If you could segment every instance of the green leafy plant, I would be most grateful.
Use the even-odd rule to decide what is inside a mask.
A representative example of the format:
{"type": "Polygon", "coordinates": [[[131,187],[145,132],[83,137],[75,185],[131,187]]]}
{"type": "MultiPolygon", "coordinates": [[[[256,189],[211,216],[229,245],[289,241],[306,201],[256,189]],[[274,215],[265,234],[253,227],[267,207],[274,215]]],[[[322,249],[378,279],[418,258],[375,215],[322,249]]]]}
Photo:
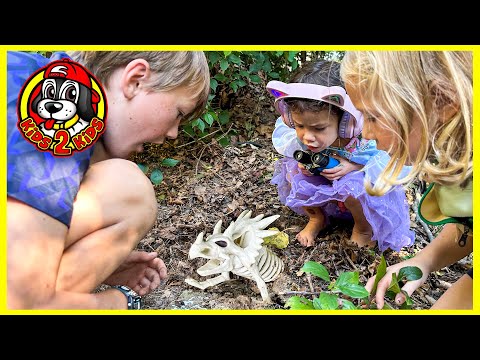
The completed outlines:
{"type": "MultiPolygon", "coordinates": [[[[296,70],[305,61],[317,59],[327,59],[340,60],[345,52],[326,51],[213,51],[205,51],[211,76],[210,85],[210,93],[204,114],[198,118],[192,120],[183,126],[182,130],[192,138],[207,141],[212,138],[208,135],[214,135],[218,142],[224,146],[229,145],[230,136],[236,134],[236,130],[228,126],[230,122],[230,110],[233,106],[233,101],[240,91],[250,85],[259,84],[264,87],[268,81],[273,80],[286,81],[291,75],[292,71],[296,70]]],[[[249,137],[254,131],[248,131],[249,137]]]]}
{"type": "MultiPolygon", "coordinates": [[[[159,185],[163,180],[163,173],[160,168],[156,167],[152,169],[150,169],[148,165],[141,163],[137,163],[138,167],[143,171],[145,175],[149,176],[149,177],[151,181],[154,185],[159,185]]],[[[177,165],[180,161],[175,159],[169,158],[164,158],[160,164],[160,166],[168,167],[172,167],[177,165]]]]}
{"type": "MultiPolygon", "coordinates": [[[[332,310],[341,309],[352,310],[377,308],[374,304],[371,304],[370,294],[359,282],[359,272],[345,272],[341,273],[336,280],[331,280],[328,270],[322,264],[312,261],[307,261],[300,270],[313,275],[329,283],[327,290],[319,293],[318,297],[313,297],[312,300],[299,296],[292,296],[286,302],[285,307],[294,310],[332,310]]],[[[387,291],[386,296],[393,300],[398,292],[403,292],[407,300],[402,304],[401,309],[410,309],[413,303],[408,294],[400,289],[400,283],[405,280],[408,281],[420,279],[422,275],[421,270],[417,267],[410,266],[401,268],[398,274],[393,273],[391,284],[387,291]]],[[[374,294],[379,281],[386,273],[386,262],[382,254],[380,263],[377,267],[377,272],[372,293],[374,294]]],[[[394,309],[385,302],[384,309],[394,309]]]]}

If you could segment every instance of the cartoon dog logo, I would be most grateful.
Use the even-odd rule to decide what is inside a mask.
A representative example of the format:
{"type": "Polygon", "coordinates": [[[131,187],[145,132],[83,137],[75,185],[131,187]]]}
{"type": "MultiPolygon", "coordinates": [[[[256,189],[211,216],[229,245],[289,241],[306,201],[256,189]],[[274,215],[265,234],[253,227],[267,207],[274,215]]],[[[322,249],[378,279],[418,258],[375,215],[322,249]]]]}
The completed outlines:
{"type": "Polygon", "coordinates": [[[25,138],[32,143],[41,151],[51,151],[54,156],[71,156],[74,151],[83,151],[93,145],[105,129],[105,123],[107,106],[105,94],[98,80],[81,65],[69,59],[62,59],[51,63],[31,76],[24,85],[19,96],[17,109],[19,120],[17,126],[25,138]]]}

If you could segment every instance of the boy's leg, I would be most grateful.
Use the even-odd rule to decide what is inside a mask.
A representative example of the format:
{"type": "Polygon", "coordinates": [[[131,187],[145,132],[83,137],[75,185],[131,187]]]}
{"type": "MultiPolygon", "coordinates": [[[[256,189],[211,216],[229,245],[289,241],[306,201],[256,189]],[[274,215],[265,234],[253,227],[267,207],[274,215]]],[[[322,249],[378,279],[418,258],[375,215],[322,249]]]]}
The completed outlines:
{"type": "Polygon", "coordinates": [[[372,248],[375,246],[375,242],[371,240],[373,234],[372,229],[365,217],[362,206],[359,200],[352,197],[348,197],[344,203],[346,207],[351,213],[354,220],[354,226],[352,232],[351,238],[351,242],[356,243],[360,247],[366,246],[372,248]]]}
{"type": "Polygon", "coordinates": [[[8,259],[7,279],[8,283],[7,303],[9,308],[65,308],[90,309],[125,308],[126,297],[114,288],[98,294],[88,294],[118,268],[119,271],[112,275],[112,281],[124,281],[130,276],[136,277],[138,285],[144,284],[150,286],[166,275],[163,262],[140,253],[129,254],[138,242],[150,228],[156,218],[156,203],[151,184],[134,163],[117,159],[102,162],[94,165],[89,169],[81,185],[74,208],[74,212],[70,229],[57,220],[13,198],[7,197],[8,259]],[[126,258],[128,263],[121,264],[126,258]]]}
{"type": "Polygon", "coordinates": [[[316,238],[318,234],[325,226],[325,216],[322,210],[318,207],[305,207],[303,208],[309,217],[309,221],[305,227],[301,232],[296,235],[296,239],[304,246],[309,247],[314,245],[316,238]]]}
{"type": "Polygon", "coordinates": [[[111,159],[94,164],[88,170],[83,180],[75,201],[71,226],[67,234],[65,250],[60,263],[57,282],[57,289],[84,292],[89,292],[102,283],[127,285],[142,295],[150,291],[150,287],[155,288],[166,275],[166,268],[162,261],[156,257],[156,253],[131,252],[138,243],[152,227],[156,219],[157,205],[153,187],[149,180],[133,162],[120,159],[111,159]]]}

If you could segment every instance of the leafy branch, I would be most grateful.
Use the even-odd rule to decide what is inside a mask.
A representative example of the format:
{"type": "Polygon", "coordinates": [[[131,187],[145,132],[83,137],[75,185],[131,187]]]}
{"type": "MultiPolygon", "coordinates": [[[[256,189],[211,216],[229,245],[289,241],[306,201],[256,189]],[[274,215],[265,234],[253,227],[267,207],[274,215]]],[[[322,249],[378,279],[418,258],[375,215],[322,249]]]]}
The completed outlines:
{"type": "MultiPolygon", "coordinates": [[[[318,292],[319,295],[311,300],[301,296],[292,296],[286,302],[285,307],[294,310],[328,310],[345,309],[349,310],[364,309],[369,309],[373,308],[370,295],[363,285],[359,284],[359,271],[341,273],[336,280],[331,280],[329,272],[322,264],[312,261],[307,261],[301,269],[303,272],[311,274],[329,283],[326,291],[318,292]]],[[[398,274],[393,273],[391,284],[387,291],[386,296],[393,300],[396,294],[401,292],[406,296],[406,301],[402,304],[401,309],[408,309],[412,307],[413,302],[406,292],[402,291],[400,287],[401,282],[416,280],[422,278],[422,271],[417,267],[410,266],[401,268],[398,274]]],[[[380,263],[377,267],[377,272],[372,292],[373,295],[381,278],[386,275],[387,264],[382,254],[380,263]]],[[[393,309],[386,302],[383,309],[393,309]]]]}

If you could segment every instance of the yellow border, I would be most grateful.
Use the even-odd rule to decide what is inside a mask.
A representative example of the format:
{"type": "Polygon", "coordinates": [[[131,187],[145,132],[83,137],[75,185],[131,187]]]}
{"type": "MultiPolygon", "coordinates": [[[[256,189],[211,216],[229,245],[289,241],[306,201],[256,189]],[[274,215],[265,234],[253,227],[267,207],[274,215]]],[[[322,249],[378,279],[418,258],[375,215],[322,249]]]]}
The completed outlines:
{"type": "MultiPolygon", "coordinates": [[[[7,314],[76,314],[131,315],[140,314],[163,315],[233,315],[249,315],[253,314],[270,315],[398,315],[410,314],[435,315],[441,314],[464,315],[480,314],[479,294],[480,288],[480,266],[474,266],[474,279],[473,296],[474,306],[473,310],[456,310],[452,311],[442,310],[389,310],[351,311],[346,310],[326,311],[259,310],[145,310],[137,311],[117,310],[113,311],[101,310],[17,310],[13,311],[6,308],[6,256],[7,252],[6,229],[6,141],[0,141],[2,151],[0,157],[0,192],[5,194],[0,205],[0,228],[4,234],[0,238],[1,249],[0,254],[0,315],[7,314]]],[[[0,88],[0,97],[6,99],[6,61],[7,51],[13,50],[22,51],[56,51],[79,50],[156,50],[171,51],[182,50],[215,51],[315,51],[322,50],[326,51],[367,50],[442,50],[473,51],[474,57],[474,78],[478,77],[480,66],[480,45],[341,45],[337,46],[329,45],[296,45],[156,45],[150,46],[128,45],[54,45],[13,45],[5,46],[0,44],[0,78],[3,84],[0,88]]],[[[473,141],[475,154],[480,145],[476,140],[480,138],[478,125],[474,128],[473,141]]],[[[474,124],[479,112],[479,99],[478,95],[474,99],[474,124]]],[[[479,197],[477,182],[474,182],[473,196],[475,205],[479,197]]],[[[480,245],[474,243],[474,260],[479,257],[479,251],[480,245]]],[[[2,119],[6,119],[6,101],[1,109],[0,115],[2,119]]],[[[474,94],[480,94],[479,82],[474,80],[474,94]]],[[[6,134],[6,121],[2,120],[0,124],[1,133],[6,134]]],[[[479,218],[479,207],[474,205],[474,217],[479,218]]],[[[478,157],[474,157],[474,168],[477,168],[478,157]]]]}

